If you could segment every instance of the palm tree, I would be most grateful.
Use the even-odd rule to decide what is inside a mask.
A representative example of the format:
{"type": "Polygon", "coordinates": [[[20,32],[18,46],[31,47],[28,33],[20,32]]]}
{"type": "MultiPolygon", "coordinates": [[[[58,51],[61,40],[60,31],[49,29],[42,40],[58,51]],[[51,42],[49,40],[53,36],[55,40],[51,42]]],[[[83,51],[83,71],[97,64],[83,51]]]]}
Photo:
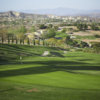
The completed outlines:
{"type": "Polygon", "coordinates": [[[35,39],[33,39],[33,45],[36,45],[35,39]]]}

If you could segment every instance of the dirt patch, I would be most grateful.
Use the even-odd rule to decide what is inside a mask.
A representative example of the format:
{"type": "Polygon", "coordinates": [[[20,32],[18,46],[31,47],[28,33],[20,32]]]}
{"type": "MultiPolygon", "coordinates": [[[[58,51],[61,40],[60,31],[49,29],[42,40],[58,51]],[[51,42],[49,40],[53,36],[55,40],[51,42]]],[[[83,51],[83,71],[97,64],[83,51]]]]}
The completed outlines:
{"type": "Polygon", "coordinates": [[[100,31],[97,31],[90,30],[86,31],[74,32],[74,35],[83,36],[91,36],[96,35],[100,35],[100,31]]]}
{"type": "Polygon", "coordinates": [[[32,92],[39,92],[41,91],[36,88],[31,89],[27,90],[27,92],[31,93],[32,92]]]}
{"type": "Polygon", "coordinates": [[[35,92],[40,92],[40,90],[36,88],[34,88],[26,90],[25,88],[21,87],[14,87],[14,89],[25,92],[30,92],[28,93],[35,92]]]}
{"type": "Polygon", "coordinates": [[[88,43],[93,42],[100,42],[100,39],[91,40],[85,39],[83,40],[81,40],[88,43]]]}
{"type": "Polygon", "coordinates": [[[24,90],[24,88],[22,87],[13,87],[17,90],[24,90]]]}
{"type": "Polygon", "coordinates": [[[75,35],[78,36],[76,35],[81,36],[92,36],[94,35],[86,32],[78,32],[73,34],[75,35]]]}

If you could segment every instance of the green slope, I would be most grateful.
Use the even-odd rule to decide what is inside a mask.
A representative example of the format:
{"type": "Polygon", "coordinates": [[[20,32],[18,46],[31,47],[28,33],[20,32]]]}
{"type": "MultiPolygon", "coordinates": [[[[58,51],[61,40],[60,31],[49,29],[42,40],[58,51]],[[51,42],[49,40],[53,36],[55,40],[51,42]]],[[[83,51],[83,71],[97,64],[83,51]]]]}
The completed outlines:
{"type": "Polygon", "coordinates": [[[45,47],[37,46],[34,47],[30,46],[8,45],[0,45],[0,50],[1,54],[0,55],[3,59],[1,57],[0,74],[0,99],[3,100],[99,100],[100,96],[100,59],[100,55],[90,53],[76,52],[68,52],[67,54],[63,54],[63,50],[62,50],[58,48],[45,47]],[[47,50],[51,52],[56,52],[57,55],[54,56],[50,55],[50,57],[42,57],[41,55],[44,51],[48,51],[47,50]],[[19,55],[17,54],[22,54],[23,58],[21,62],[19,59],[19,55]]]}

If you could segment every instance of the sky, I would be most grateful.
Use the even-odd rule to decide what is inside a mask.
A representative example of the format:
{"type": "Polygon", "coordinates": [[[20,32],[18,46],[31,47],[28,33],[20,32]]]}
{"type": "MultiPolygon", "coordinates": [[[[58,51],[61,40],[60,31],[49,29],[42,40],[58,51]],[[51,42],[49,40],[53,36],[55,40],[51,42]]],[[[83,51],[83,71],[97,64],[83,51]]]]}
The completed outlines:
{"type": "Polygon", "coordinates": [[[87,10],[100,9],[100,0],[0,0],[0,11],[15,10],[25,10],[40,9],[52,9],[61,7],[66,8],[80,9],[87,10]]]}

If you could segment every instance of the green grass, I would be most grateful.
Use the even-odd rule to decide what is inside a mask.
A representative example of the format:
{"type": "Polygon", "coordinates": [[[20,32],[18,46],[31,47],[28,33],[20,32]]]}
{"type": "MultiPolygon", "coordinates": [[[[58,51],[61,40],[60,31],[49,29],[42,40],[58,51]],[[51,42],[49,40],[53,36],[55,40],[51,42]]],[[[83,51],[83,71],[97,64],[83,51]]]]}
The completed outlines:
{"type": "Polygon", "coordinates": [[[96,38],[95,36],[78,36],[77,34],[76,38],[79,39],[91,39],[89,40],[93,39],[97,39],[96,38]]]}
{"type": "Polygon", "coordinates": [[[55,37],[61,37],[62,38],[67,36],[67,34],[62,32],[57,32],[55,37]]]}
{"type": "Polygon", "coordinates": [[[38,46],[32,47],[34,46],[29,46],[9,45],[0,45],[0,96],[0,100],[99,100],[100,96],[100,55],[98,54],[89,53],[77,52],[70,52],[70,51],[66,54],[62,53],[64,51],[59,48],[44,47],[38,46]],[[41,56],[43,52],[47,50],[56,54],[55,56],[51,54],[49,57],[43,57],[41,56]],[[21,62],[19,59],[19,55],[21,55],[23,59],[22,60],[21,62]]]}

